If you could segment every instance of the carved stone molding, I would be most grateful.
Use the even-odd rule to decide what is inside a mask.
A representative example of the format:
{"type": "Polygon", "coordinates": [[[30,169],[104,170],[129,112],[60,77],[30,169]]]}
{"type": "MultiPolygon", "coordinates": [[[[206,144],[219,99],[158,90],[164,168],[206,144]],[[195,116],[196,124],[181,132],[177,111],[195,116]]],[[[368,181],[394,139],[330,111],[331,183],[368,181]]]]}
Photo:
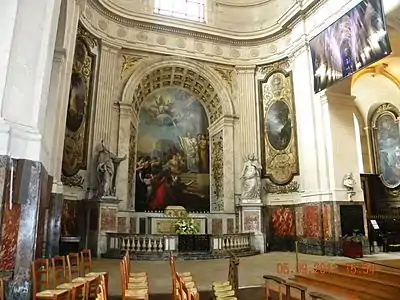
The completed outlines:
{"type": "Polygon", "coordinates": [[[61,180],[64,186],[75,187],[83,188],[84,180],[84,179],[81,175],[77,174],[73,175],[75,176],[67,177],[61,174],[61,180]]]}

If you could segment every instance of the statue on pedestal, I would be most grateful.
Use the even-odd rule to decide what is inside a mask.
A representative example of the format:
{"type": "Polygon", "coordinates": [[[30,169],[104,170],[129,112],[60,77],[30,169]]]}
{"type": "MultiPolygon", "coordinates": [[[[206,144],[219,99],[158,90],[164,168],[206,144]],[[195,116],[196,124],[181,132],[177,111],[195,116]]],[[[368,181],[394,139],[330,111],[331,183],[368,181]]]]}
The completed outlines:
{"type": "Polygon", "coordinates": [[[245,163],[242,171],[241,178],[243,181],[241,197],[241,200],[256,200],[260,201],[261,197],[260,198],[261,182],[261,175],[262,167],[258,160],[257,156],[254,154],[250,154],[247,159],[245,163]]]}
{"type": "Polygon", "coordinates": [[[118,157],[114,154],[109,151],[106,147],[102,141],[97,157],[96,167],[98,182],[98,190],[99,196],[106,197],[115,196],[115,174],[119,164],[127,158],[127,156],[122,157],[118,157]]]}

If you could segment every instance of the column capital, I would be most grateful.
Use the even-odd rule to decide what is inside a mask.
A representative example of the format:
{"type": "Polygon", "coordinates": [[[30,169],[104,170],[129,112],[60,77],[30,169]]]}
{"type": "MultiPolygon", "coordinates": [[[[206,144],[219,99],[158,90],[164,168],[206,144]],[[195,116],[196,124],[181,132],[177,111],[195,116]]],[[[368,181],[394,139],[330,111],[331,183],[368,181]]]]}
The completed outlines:
{"type": "Polygon", "coordinates": [[[132,111],[132,105],[129,103],[121,102],[117,102],[118,104],[120,115],[130,116],[132,111]]]}
{"type": "Polygon", "coordinates": [[[121,50],[121,47],[109,41],[103,40],[101,42],[101,51],[108,51],[113,53],[116,54],[121,50]]]}
{"type": "Polygon", "coordinates": [[[356,97],[351,95],[338,93],[331,92],[327,91],[324,91],[318,94],[321,103],[324,104],[324,103],[337,104],[348,106],[353,106],[355,105],[354,101],[356,97]]]}
{"type": "Polygon", "coordinates": [[[235,121],[239,119],[239,117],[235,115],[224,115],[218,119],[212,124],[210,125],[208,131],[209,129],[210,136],[211,136],[217,133],[222,130],[225,126],[233,126],[235,121]]]}
{"type": "Polygon", "coordinates": [[[247,74],[254,74],[256,70],[256,65],[236,65],[235,68],[236,69],[238,73],[247,74]]]}

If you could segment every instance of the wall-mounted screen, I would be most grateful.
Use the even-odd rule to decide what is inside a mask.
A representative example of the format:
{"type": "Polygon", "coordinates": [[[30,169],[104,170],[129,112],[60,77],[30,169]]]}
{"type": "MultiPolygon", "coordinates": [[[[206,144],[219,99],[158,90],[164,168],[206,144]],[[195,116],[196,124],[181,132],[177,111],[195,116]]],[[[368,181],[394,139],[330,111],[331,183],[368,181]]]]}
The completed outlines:
{"type": "Polygon", "coordinates": [[[364,0],[310,41],[314,78],[314,92],[317,93],[332,85],[336,82],[377,61],[387,56],[391,53],[391,49],[381,0],[364,0]]]}

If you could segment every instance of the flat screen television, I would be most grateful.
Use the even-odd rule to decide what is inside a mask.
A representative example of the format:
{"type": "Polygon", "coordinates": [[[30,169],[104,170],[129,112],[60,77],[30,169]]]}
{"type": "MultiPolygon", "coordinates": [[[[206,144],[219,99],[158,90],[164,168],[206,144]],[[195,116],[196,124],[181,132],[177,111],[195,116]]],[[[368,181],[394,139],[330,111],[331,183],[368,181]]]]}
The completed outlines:
{"type": "Polygon", "coordinates": [[[391,48],[386,26],[385,17],[381,0],[364,0],[357,5],[319,34],[310,41],[310,46],[312,59],[314,79],[314,92],[317,93],[332,85],[336,82],[353,74],[359,70],[387,56],[391,53],[391,48]]]}

